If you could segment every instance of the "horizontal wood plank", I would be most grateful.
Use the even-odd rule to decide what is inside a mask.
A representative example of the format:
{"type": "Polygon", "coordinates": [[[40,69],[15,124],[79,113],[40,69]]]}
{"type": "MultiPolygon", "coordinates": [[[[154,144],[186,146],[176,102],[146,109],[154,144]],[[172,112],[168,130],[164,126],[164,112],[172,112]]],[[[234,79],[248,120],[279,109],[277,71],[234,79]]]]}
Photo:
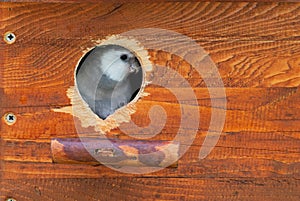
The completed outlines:
{"type": "MultiPolygon", "coordinates": [[[[180,159],[177,168],[165,169],[159,172],[149,174],[142,176],[167,177],[197,177],[201,178],[205,177],[252,177],[253,174],[256,177],[280,177],[292,175],[297,179],[300,175],[300,152],[299,148],[300,138],[299,132],[287,132],[259,133],[244,132],[240,133],[223,133],[220,138],[217,145],[208,157],[199,161],[199,151],[207,133],[201,133],[197,135],[192,146],[188,150],[184,157],[180,159]]],[[[52,158],[50,144],[50,140],[3,140],[2,147],[3,172],[4,172],[3,178],[31,178],[40,177],[49,178],[53,177],[58,178],[72,178],[76,177],[93,178],[103,176],[116,176],[123,175],[104,166],[78,165],[56,164],[52,164],[52,158]],[[66,175],[66,169],[69,169],[66,175]],[[43,170],[47,167],[47,171],[43,170]]],[[[119,139],[126,139],[126,136],[119,136],[119,139]]],[[[163,137],[158,138],[163,140],[163,137]]]]}
{"type": "MultiPolygon", "coordinates": [[[[198,42],[210,55],[212,60],[215,64],[223,81],[225,87],[297,87],[300,83],[300,73],[299,69],[300,59],[299,49],[300,45],[300,41],[275,41],[271,42],[265,41],[260,42],[248,41],[213,41],[209,42],[198,42]]],[[[57,87],[64,88],[74,85],[74,73],[76,65],[83,54],[81,47],[84,49],[94,46],[87,41],[86,44],[80,44],[76,47],[69,47],[73,40],[64,40],[60,42],[62,46],[54,46],[45,41],[38,45],[30,45],[25,49],[22,48],[24,44],[2,48],[4,59],[3,64],[6,68],[2,69],[2,87],[7,88],[40,87],[57,87]],[[44,57],[40,52],[44,52],[48,56],[44,57]],[[16,57],[18,59],[8,59],[16,57]]],[[[193,87],[204,87],[206,86],[202,76],[191,65],[174,55],[155,50],[149,50],[150,59],[154,65],[160,65],[164,67],[169,67],[177,71],[193,87]]],[[[157,82],[163,84],[169,79],[173,81],[173,86],[180,86],[181,82],[175,77],[170,77],[167,79],[165,74],[162,70],[154,72],[153,76],[157,79],[157,82]]]]}
{"type": "MultiPolygon", "coordinates": [[[[280,104],[280,101],[288,101],[291,108],[298,108],[297,102],[299,99],[299,87],[292,87],[288,88],[278,87],[273,87],[271,88],[225,88],[226,102],[226,108],[230,110],[251,110],[268,105],[275,104],[280,104]]],[[[7,110],[7,108],[30,108],[39,107],[58,108],[60,107],[71,106],[67,93],[68,88],[38,88],[34,87],[32,88],[28,88],[6,89],[0,88],[1,108],[7,110]]],[[[192,88],[194,97],[189,92],[189,88],[182,87],[178,88],[166,88],[154,85],[148,85],[144,90],[148,95],[140,98],[140,101],[152,101],[158,103],[162,102],[172,104],[178,104],[179,100],[185,105],[196,106],[195,101],[199,106],[206,107],[212,107],[211,100],[215,101],[216,107],[221,107],[221,103],[218,104],[218,99],[222,98],[222,94],[214,93],[216,88],[211,88],[211,94],[208,88],[192,88]],[[177,98],[173,92],[173,91],[179,96],[177,98]]]]}
{"type": "Polygon", "coordinates": [[[276,178],[249,179],[237,178],[221,178],[217,179],[207,178],[202,179],[172,178],[167,179],[165,178],[107,178],[106,177],[94,179],[49,179],[5,180],[1,182],[3,193],[0,198],[3,199],[7,196],[11,196],[18,200],[30,201],[31,200],[46,200],[53,201],[63,199],[67,201],[78,200],[132,200],[136,201],[141,200],[192,200],[240,200],[251,201],[255,200],[276,201],[288,200],[291,201],[298,201],[300,196],[299,190],[300,184],[299,180],[288,177],[280,179],[276,178]]]}
{"type": "MultiPolygon", "coordinates": [[[[25,87],[66,87],[74,84],[73,76],[75,67],[82,54],[82,50],[93,46],[92,40],[103,39],[108,35],[122,33],[133,29],[154,27],[173,30],[190,37],[205,49],[210,55],[213,61],[217,66],[226,87],[268,87],[273,86],[292,87],[299,86],[300,82],[299,71],[299,39],[300,27],[298,22],[300,15],[300,4],[294,3],[251,3],[243,2],[237,3],[229,2],[225,3],[217,2],[179,2],[175,3],[126,3],[121,5],[112,3],[100,4],[36,4],[2,3],[0,8],[3,16],[3,25],[0,30],[4,32],[11,30],[17,35],[17,41],[9,46],[2,43],[0,49],[3,53],[3,64],[5,68],[2,73],[2,86],[6,88],[25,87]],[[136,16],[135,10],[139,10],[143,15],[136,16]],[[18,23],[24,20],[28,23],[18,23]],[[35,17],[39,15],[38,22],[35,17]],[[135,26],[129,27],[128,23],[135,26]]],[[[194,86],[205,86],[201,77],[193,71],[187,71],[190,67],[169,61],[156,49],[154,53],[150,52],[154,63],[166,66],[170,65],[175,68],[179,65],[182,72],[191,75],[187,79],[194,86]]]]}
{"type": "MultiPolygon", "coordinates": [[[[252,131],[256,132],[285,131],[300,131],[300,127],[299,106],[298,102],[300,95],[298,88],[242,89],[236,89],[227,89],[227,104],[226,119],[223,132],[231,132],[252,131]]],[[[38,138],[43,139],[53,137],[77,137],[77,132],[94,133],[93,128],[82,128],[80,122],[70,114],[55,112],[52,109],[63,107],[49,104],[49,98],[62,100],[67,104],[68,101],[64,94],[53,95],[46,90],[37,90],[35,96],[33,92],[26,95],[26,90],[20,90],[24,92],[21,97],[16,95],[17,100],[12,102],[2,109],[2,115],[8,112],[13,112],[17,117],[17,122],[13,125],[6,125],[2,118],[1,134],[3,138],[36,139],[38,138]],[[41,106],[33,106],[30,99],[31,94],[34,102],[35,97],[40,97],[41,102],[41,106]],[[18,102],[28,100],[23,107],[18,107],[18,102]]],[[[163,107],[167,114],[167,121],[161,133],[168,136],[173,136],[177,131],[179,127],[181,114],[180,107],[175,97],[167,89],[149,89],[153,94],[136,103],[137,111],[132,117],[133,122],[142,127],[147,127],[149,123],[148,112],[152,106],[159,105],[163,107]],[[162,93],[159,95],[154,95],[158,93],[162,93]]],[[[184,96],[184,90],[182,97],[186,98],[185,106],[194,109],[199,109],[200,118],[199,131],[207,131],[211,119],[211,104],[207,90],[199,88],[196,91],[199,107],[195,105],[189,105],[190,99],[184,96]]],[[[6,102],[9,103],[9,98],[13,96],[8,90],[6,102]]],[[[194,125],[184,125],[185,129],[191,129],[194,125]]],[[[214,108],[217,110],[224,110],[221,108],[214,108]]]]}
{"type": "MultiPolygon", "coordinates": [[[[95,3],[104,2],[108,2],[108,0],[5,0],[5,2],[14,2],[25,3],[23,2],[30,3],[36,2],[41,3],[39,2],[48,3],[81,3],[88,2],[95,3]]],[[[215,2],[212,0],[109,0],[109,2],[124,3],[133,3],[131,2],[141,3],[160,2],[160,3],[173,2],[215,2]]],[[[299,2],[299,0],[257,0],[254,2],[299,2]]],[[[253,0],[218,0],[218,2],[253,2],[253,0]]]]}
{"type": "Polygon", "coordinates": [[[140,3],[134,2],[121,4],[120,3],[105,3],[91,4],[87,3],[75,4],[65,4],[61,3],[53,4],[42,4],[2,3],[1,7],[4,14],[4,23],[6,26],[1,28],[15,30],[18,26],[19,36],[22,36],[22,42],[31,42],[53,38],[72,38],[76,39],[103,36],[104,33],[112,34],[142,27],[154,27],[175,30],[181,33],[193,36],[194,39],[213,38],[223,38],[257,40],[299,40],[299,25],[297,21],[299,18],[299,3],[280,3],[276,2],[270,3],[248,2],[190,2],[140,3]],[[30,20],[26,23],[18,23],[25,18],[30,20]],[[31,32],[24,32],[27,28],[31,32]],[[38,16],[38,25],[37,22],[36,16],[38,16]],[[59,16],[61,20],[56,20],[59,16]],[[139,12],[135,12],[138,8],[139,12]],[[5,16],[12,16],[8,18],[5,16]],[[78,26],[80,24],[85,26],[78,26]]]}

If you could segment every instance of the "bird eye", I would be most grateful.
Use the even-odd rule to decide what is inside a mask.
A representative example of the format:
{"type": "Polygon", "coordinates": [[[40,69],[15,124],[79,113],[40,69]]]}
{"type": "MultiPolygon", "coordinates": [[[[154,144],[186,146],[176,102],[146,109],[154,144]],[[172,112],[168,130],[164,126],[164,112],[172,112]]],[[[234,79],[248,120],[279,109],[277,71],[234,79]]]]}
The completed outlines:
{"type": "Polygon", "coordinates": [[[125,54],[124,54],[120,56],[120,59],[124,61],[127,60],[128,56],[125,54]]]}

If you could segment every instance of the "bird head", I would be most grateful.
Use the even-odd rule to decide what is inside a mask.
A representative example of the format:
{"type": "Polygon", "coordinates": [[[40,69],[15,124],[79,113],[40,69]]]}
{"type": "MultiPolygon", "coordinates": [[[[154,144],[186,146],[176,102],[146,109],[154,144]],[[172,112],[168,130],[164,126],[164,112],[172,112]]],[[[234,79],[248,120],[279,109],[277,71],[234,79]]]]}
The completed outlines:
{"type": "Polygon", "coordinates": [[[100,67],[103,74],[104,75],[111,79],[115,81],[120,82],[124,80],[128,77],[129,74],[136,73],[140,70],[141,67],[137,58],[132,52],[127,49],[120,46],[113,45],[109,45],[104,47],[103,46],[101,57],[101,63],[100,67]]]}

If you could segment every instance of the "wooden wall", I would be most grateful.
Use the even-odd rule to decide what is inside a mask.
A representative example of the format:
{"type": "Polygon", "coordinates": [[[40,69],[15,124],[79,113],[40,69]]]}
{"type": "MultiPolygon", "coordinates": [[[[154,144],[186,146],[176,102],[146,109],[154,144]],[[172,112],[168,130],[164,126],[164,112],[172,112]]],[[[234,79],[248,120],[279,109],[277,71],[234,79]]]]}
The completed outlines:
{"type": "MultiPolygon", "coordinates": [[[[1,117],[10,111],[17,115],[17,122],[12,125],[7,125],[2,117],[0,126],[1,140],[1,171],[0,200],[12,197],[19,201],[28,200],[204,200],[286,200],[293,201],[300,200],[300,9],[300,3],[292,2],[204,2],[200,1],[170,2],[158,1],[134,1],[95,2],[74,1],[51,3],[0,2],[0,31],[1,35],[8,31],[14,32],[17,38],[15,43],[9,45],[0,39],[0,111],[1,117]],[[93,40],[102,39],[111,34],[117,34],[137,28],[158,28],[172,30],[191,37],[208,52],[217,66],[226,88],[227,102],[227,115],[223,132],[218,143],[209,156],[202,160],[198,160],[198,153],[205,137],[210,120],[210,101],[206,87],[200,76],[193,72],[193,68],[184,62],[171,62],[175,57],[167,53],[149,49],[150,59],[154,64],[162,64],[179,70],[195,90],[200,109],[201,121],[196,139],[187,153],[179,160],[177,168],[168,168],[151,174],[135,175],[120,173],[103,166],[52,164],[50,148],[50,139],[55,137],[66,138],[77,137],[72,115],[54,112],[52,109],[70,105],[70,101],[66,94],[67,89],[74,84],[73,74],[76,64],[82,55],[82,50],[91,46],[93,40]]],[[[178,128],[178,104],[167,90],[149,85],[145,90],[152,94],[137,103],[137,110],[132,119],[139,125],[148,125],[147,109],[151,105],[162,105],[171,116],[161,134],[154,139],[171,140],[178,128]]],[[[117,129],[109,137],[127,138],[117,129]]]]}

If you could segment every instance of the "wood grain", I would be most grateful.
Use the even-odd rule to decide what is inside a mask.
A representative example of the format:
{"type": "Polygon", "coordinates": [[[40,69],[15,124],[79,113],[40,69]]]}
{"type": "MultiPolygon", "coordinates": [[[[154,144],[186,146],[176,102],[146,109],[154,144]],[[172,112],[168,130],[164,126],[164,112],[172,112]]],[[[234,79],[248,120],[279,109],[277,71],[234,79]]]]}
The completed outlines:
{"type": "MultiPolygon", "coordinates": [[[[142,3],[161,2],[163,3],[168,2],[208,2],[208,0],[5,0],[5,2],[32,2],[54,3],[79,3],[90,2],[94,3],[105,2],[109,2],[126,3],[130,3],[134,2],[139,3],[144,2],[142,3]]],[[[254,2],[299,2],[299,0],[257,0],[254,2]]],[[[218,2],[253,2],[253,0],[218,0],[218,2]]]]}
{"type": "MultiPolygon", "coordinates": [[[[213,61],[217,66],[225,87],[297,87],[300,83],[299,73],[300,56],[299,52],[300,42],[285,42],[227,42],[212,42],[201,45],[209,52],[213,61]],[[214,49],[217,43],[219,43],[218,49],[214,49]]],[[[13,60],[8,60],[7,65],[15,67],[3,71],[3,83],[2,87],[6,88],[41,87],[55,87],[64,88],[74,84],[73,76],[76,65],[80,58],[83,54],[79,44],[78,48],[68,48],[64,50],[69,53],[63,56],[60,52],[62,47],[57,47],[49,46],[45,40],[45,45],[35,45],[25,54],[29,54],[23,57],[22,48],[15,50],[7,48],[3,51],[5,58],[15,57],[8,53],[12,52],[20,58],[21,65],[15,65],[13,60]],[[54,59],[49,60],[44,58],[40,53],[41,50],[54,59]]],[[[187,79],[192,87],[205,87],[205,84],[201,76],[195,69],[174,55],[171,61],[167,59],[173,55],[167,55],[162,52],[150,52],[152,61],[155,64],[178,69],[182,76],[187,79]]],[[[73,41],[66,40],[63,45],[66,46],[73,41]]],[[[161,76],[162,72],[156,72],[161,76]]],[[[92,45],[84,47],[85,48],[89,47],[92,45]]]]}
{"type": "MultiPolygon", "coordinates": [[[[300,27],[298,22],[300,17],[300,4],[290,3],[281,4],[277,3],[212,3],[186,2],[182,3],[165,3],[163,7],[158,3],[145,4],[139,3],[113,4],[62,4],[26,4],[26,9],[22,9],[22,4],[2,4],[1,11],[5,16],[14,16],[9,18],[3,17],[5,26],[1,28],[2,32],[13,29],[18,38],[16,43],[12,46],[0,46],[6,64],[12,67],[3,71],[4,87],[66,87],[73,83],[73,72],[76,64],[82,55],[82,50],[93,46],[91,39],[102,39],[107,35],[119,33],[134,29],[151,27],[174,30],[182,34],[190,36],[209,53],[218,67],[226,87],[242,87],[299,86],[300,81],[299,74],[299,39],[300,27]],[[146,15],[138,15],[132,10],[138,10],[146,15]],[[172,13],[180,7],[184,15],[179,12],[172,13]],[[16,56],[19,57],[18,61],[8,59],[16,56]],[[44,53],[52,59],[46,59],[40,52],[44,53]],[[28,21],[20,25],[19,21],[28,21]],[[21,47],[26,46],[26,51],[21,47]],[[81,23],[85,26],[77,26],[81,23]]],[[[194,85],[205,86],[199,77],[190,78],[194,85]]],[[[156,63],[167,64],[165,60],[156,63]]],[[[158,55],[154,56],[152,60],[157,60],[158,55]]]]}
{"type": "MultiPolygon", "coordinates": [[[[9,45],[0,39],[0,116],[12,111],[17,117],[17,122],[9,127],[1,117],[0,128],[0,201],[12,197],[18,200],[196,200],[285,200],[298,201],[300,197],[299,189],[300,185],[300,90],[300,3],[263,0],[254,2],[248,1],[167,1],[163,0],[115,1],[47,0],[16,0],[20,3],[0,2],[0,33],[11,31],[17,35],[16,43],[9,45]],[[202,76],[186,61],[177,55],[157,49],[148,49],[150,60],[154,65],[160,65],[175,70],[189,83],[196,96],[196,105],[191,96],[186,95],[188,89],[172,76],[164,77],[164,68],[153,73],[161,83],[172,83],[172,87],[178,89],[185,105],[193,109],[199,109],[200,123],[194,143],[179,161],[177,168],[167,168],[157,172],[139,175],[121,173],[104,166],[61,164],[52,163],[50,138],[78,138],[78,130],[85,136],[97,136],[93,128],[80,128],[80,122],[70,114],[53,112],[52,110],[71,105],[70,100],[66,94],[69,87],[74,85],[74,69],[84,50],[93,46],[95,40],[103,39],[107,36],[141,28],[158,28],[176,31],[191,38],[207,52],[218,69],[226,90],[227,107],[225,126],[216,147],[205,159],[199,161],[199,151],[205,139],[211,118],[211,109],[224,110],[218,95],[212,100],[217,104],[212,108],[211,98],[202,76]]],[[[150,140],[172,140],[177,133],[180,123],[180,108],[179,101],[168,89],[152,84],[144,89],[150,95],[142,98],[136,103],[137,111],[131,118],[138,126],[147,126],[150,122],[148,112],[152,105],[161,105],[168,115],[167,121],[159,135],[150,140]]],[[[106,137],[122,140],[134,140],[116,127],[106,137]]],[[[189,139],[192,133],[190,125],[185,125],[185,138],[189,139]]]]}
{"type": "MultiPolygon", "coordinates": [[[[249,89],[227,88],[227,105],[226,120],[223,132],[236,133],[234,132],[248,131],[261,132],[282,131],[295,132],[300,130],[299,106],[298,102],[300,98],[299,88],[273,88],[249,89]],[[243,98],[243,94],[248,94],[243,98]]],[[[2,137],[12,139],[45,139],[53,137],[78,137],[77,132],[90,133],[94,133],[93,128],[82,128],[80,123],[72,115],[68,114],[53,112],[52,109],[62,106],[48,104],[50,99],[54,99],[53,103],[60,99],[62,103],[69,105],[68,100],[65,96],[64,91],[56,99],[58,90],[54,89],[55,93],[48,93],[51,91],[42,89],[36,91],[37,95],[33,92],[26,95],[26,89],[19,91],[23,98],[21,101],[28,100],[23,107],[19,103],[21,96],[14,96],[17,100],[9,102],[13,98],[9,91],[5,96],[9,106],[3,108],[3,113],[12,112],[16,114],[18,120],[12,127],[3,123],[1,129],[2,137]],[[39,104],[34,106],[31,102],[35,97],[39,97],[39,104]]],[[[152,95],[144,98],[136,104],[138,113],[133,114],[132,119],[138,126],[148,126],[149,122],[148,112],[152,106],[158,105],[163,107],[168,116],[167,121],[161,133],[171,138],[177,131],[180,124],[180,106],[174,96],[167,89],[153,88],[146,88],[152,95]]],[[[198,99],[199,108],[199,112],[201,119],[198,131],[207,131],[211,116],[211,107],[210,98],[207,89],[201,88],[195,88],[198,99]]],[[[197,105],[189,105],[190,100],[187,96],[185,102],[188,107],[198,109],[197,105]]],[[[185,125],[185,129],[192,128],[192,125],[185,125]]],[[[122,133],[116,130],[115,133],[122,133]]],[[[182,92],[184,96],[183,88],[182,92]]]]}
{"type": "MultiPolygon", "coordinates": [[[[154,173],[142,176],[163,177],[197,177],[202,178],[210,177],[214,178],[221,177],[243,177],[247,178],[255,175],[255,178],[276,177],[282,178],[290,176],[296,178],[300,177],[300,169],[299,132],[284,132],[262,133],[241,132],[233,134],[223,133],[219,142],[210,155],[205,160],[199,160],[199,150],[202,145],[206,133],[199,133],[193,145],[179,162],[177,169],[167,169],[154,173]]],[[[2,178],[9,178],[13,176],[15,178],[53,178],[72,178],[76,177],[87,178],[95,178],[105,176],[109,176],[113,177],[123,175],[123,174],[109,169],[103,166],[99,166],[95,167],[87,165],[52,164],[52,160],[50,144],[49,140],[5,140],[3,143],[3,168],[6,174],[2,178]],[[44,171],[46,167],[48,171],[44,171]]]]}
{"type": "Polygon", "coordinates": [[[206,178],[202,179],[194,178],[174,178],[170,179],[160,178],[127,178],[120,177],[116,178],[80,179],[33,179],[5,181],[0,184],[7,186],[5,194],[10,195],[25,201],[34,200],[59,200],[62,198],[67,201],[78,200],[132,200],[136,201],[141,200],[216,200],[220,199],[225,200],[241,200],[250,201],[254,200],[279,201],[284,200],[295,201],[299,200],[299,180],[291,178],[289,180],[273,179],[272,180],[261,178],[263,179],[223,178],[216,179],[206,178]],[[144,190],[133,191],[130,189],[142,189],[144,190]],[[179,184],[182,188],[178,189],[179,184]],[[287,188],[290,193],[287,194],[287,188]],[[244,189],[248,189],[246,192],[244,189]]]}

